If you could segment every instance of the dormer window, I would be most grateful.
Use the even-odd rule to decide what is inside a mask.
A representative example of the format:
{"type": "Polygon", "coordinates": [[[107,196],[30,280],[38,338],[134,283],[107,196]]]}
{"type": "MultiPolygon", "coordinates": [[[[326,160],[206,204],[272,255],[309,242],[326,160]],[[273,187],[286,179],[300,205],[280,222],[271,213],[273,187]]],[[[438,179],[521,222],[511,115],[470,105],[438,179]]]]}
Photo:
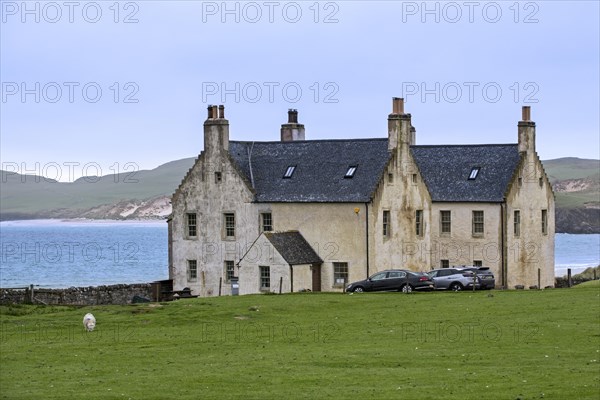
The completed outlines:
{"type": "Polygon", "coordinates": [[[295,170],[296,166],[288,166],[283,177],[284,178],[291,178],[295,170]]]}
{"type": "Polygon", "coordinates": [[[470,173],[468,180],[475,180],[477,177],[480,170],[480,168],[478,167],[473,167],[470,173]]]}
{"type": "Polygon", "coordinates": [[[357,167],[358,166],[349,166],[344,177],[345,178],[353,178],[354,175],[356,171],[357,167]]]}

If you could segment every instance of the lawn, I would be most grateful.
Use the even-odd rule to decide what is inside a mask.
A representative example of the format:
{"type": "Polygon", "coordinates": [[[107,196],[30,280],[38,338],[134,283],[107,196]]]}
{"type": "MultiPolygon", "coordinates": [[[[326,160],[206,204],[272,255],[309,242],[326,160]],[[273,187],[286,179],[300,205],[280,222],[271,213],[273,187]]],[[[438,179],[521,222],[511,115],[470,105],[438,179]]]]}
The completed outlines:
{"type": "Polygon", "coordinates": [[[123,306],[82,307],[0,306],[1,341],[0,364],[0,399],[170,399],[297,399],[301,398],[438,399],[599,399],[600,386],[600,287],[574,289],[445,293],[317,294],[259,295],[182,300],[170,303],[123,306]],[[92,333],[83,332],[82,319],[86,311],[95,314],[98,328],[92,333]]]}

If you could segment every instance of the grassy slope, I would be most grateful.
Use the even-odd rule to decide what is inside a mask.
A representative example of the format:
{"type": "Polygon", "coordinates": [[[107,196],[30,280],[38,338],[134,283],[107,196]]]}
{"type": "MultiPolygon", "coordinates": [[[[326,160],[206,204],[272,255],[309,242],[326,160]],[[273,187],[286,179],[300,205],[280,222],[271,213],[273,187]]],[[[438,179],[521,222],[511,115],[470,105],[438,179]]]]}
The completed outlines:
{"type": "Polygon", "coordinates": [[[547,174],[552,183],[559,180],[572,179],[580,179],[599,174],[600,168],[600,160],[584,159],[569,157],[543,161],[543,164],[547,174]]]}
{"type": "Polygon", "coordinates": [[[600,290],[596,288],[534,291],[487,292],[343,295],[339,294],[263,295],[196,299],[164,304],[99,307],[1,307],[0,398],[13,399],[115,398],[132,399],[198,399],[329,398],[530,399],[597,399],[600,388],[600,290]],[[90,310],[98,320],[97,330],[88,334],[82,332],[81,319],[90,310]],[[249,311],[249,306],[258,306],[259,311],[249,311]]]}
{"type": "Polygon", "coordinates": [[[574,288],[595,288],[600,289],[600,280],[594,280],[592,281],[588,281],[574,286],[574,288]]]}
{"type": "MultiPolygon", "coordinates": [[[[594,160],[574,158],[559,158],[561,159],[549,160],[543,162],[547,174],[552,183],[562,180],[573,179],[586,179],[596,182],[600,182],[600,160],[594,160]]],[[[583,208],[585,203],[600,202],[600,197],[599,184],[597,184],[589,190],[577,192],[559,193],[555,193],[556,202],[557,208],[565,208],[569,209],[576,208],[583,208]]]]}
{"type": "Polygon", "coordinates": [[[24,184],[21,177],[12,174],[2,175],[2,190],[0,206],[2,212],[35,212],[60,208],[87,208],[104,204],[109,204],[124,200],[137,199],[141,200],[161,195],[171,195],[182,180],[185,173],[193,164],[194,158],[188,158],[164,164],[152,170],[135,171],[131,173],[124,173],[104,176],[100,180],[83,178],[71,183],[48,182],[42,178],[37,180],[31,176],[27,177],[24,184]]]}

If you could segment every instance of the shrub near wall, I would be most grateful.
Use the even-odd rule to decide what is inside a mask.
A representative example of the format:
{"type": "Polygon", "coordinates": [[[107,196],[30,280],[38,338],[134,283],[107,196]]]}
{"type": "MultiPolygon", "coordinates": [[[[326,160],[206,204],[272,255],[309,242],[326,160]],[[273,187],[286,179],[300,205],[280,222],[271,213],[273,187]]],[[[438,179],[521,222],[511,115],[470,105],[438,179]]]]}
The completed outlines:
{"type": "MultiPolygon", "coordinates": [[[[131,303],[135,295],[147,299],[152,299],[152,292],[150,284],[119,284],[115,285],[92,287],[74,287],[63,289],[42,289],[34,288],[33,293],[34,303],[39,304],[66,305],[98,305],[127,304],[131,303]]],[[[24,290],[14,289],[0,289],[0,304],[19,304],[31,302],[31,293],[29,289],[24,290]]]]}

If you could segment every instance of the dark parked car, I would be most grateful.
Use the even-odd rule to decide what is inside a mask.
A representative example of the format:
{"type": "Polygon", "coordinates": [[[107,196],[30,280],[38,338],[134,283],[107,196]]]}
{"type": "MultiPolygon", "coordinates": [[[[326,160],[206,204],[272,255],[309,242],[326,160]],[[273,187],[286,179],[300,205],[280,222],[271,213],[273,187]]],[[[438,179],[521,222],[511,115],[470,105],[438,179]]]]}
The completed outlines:
{"type": "Polygon", "coordinates": [[[462,267],[457,267],[457,269],[462,270],[470,271],[476,274],[479,279],[480,285],[480,289],[495,289],[495,278],[492,272],[489,267],[467,266],[462,267]]]}
{"type": "Polygon", "coordinates": [[[352,283],[346,286],[346,292],[391,291],[400,291],[408,293],[414,290],[430,290],[434,288],[434,283],[426,273],[394,269],[379,272],[374,274],[365,280],[352,283]]]}
{"type": "Polygon", "coordinates": [[[449,289],[455,291],[460,291],[464,289],[472,289],[474,284],[476,289],[480,286],[479,280],[472,271],[463,270],[456,268],[443,268],[433,270],[428,273],[434,282],[435,286],[435,289],[449,289]]]}

